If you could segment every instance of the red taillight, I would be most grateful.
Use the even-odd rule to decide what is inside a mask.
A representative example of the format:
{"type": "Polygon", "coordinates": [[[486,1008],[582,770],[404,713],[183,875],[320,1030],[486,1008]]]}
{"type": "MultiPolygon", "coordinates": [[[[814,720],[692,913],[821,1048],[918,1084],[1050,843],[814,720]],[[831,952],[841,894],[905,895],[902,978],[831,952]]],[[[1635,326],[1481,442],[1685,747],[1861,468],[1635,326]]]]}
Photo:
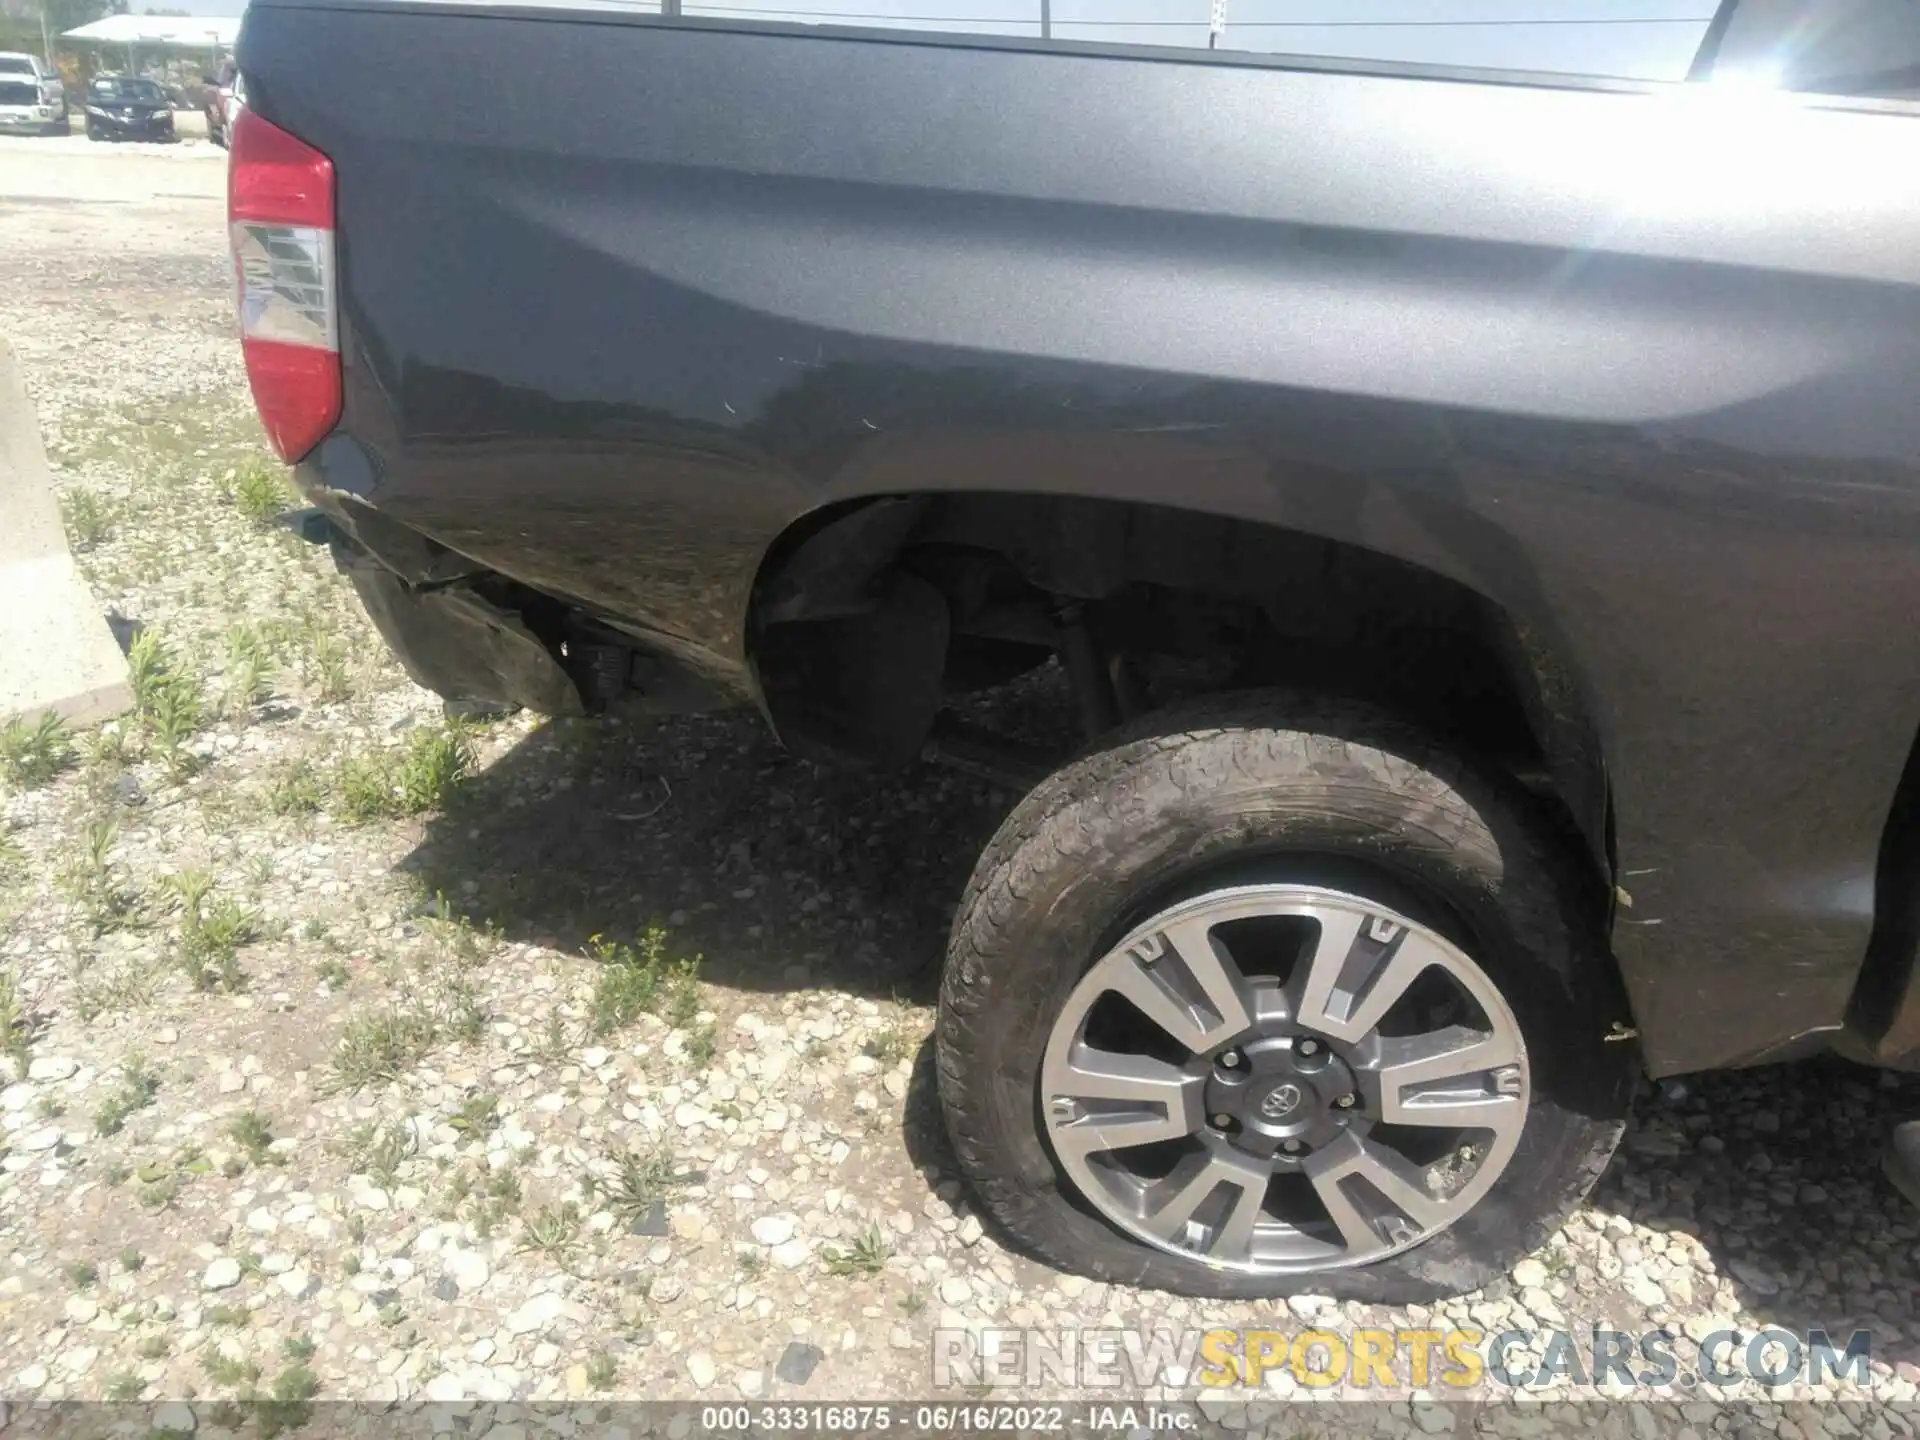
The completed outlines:
{"type": "Polygon", "coordinates": [[[288,464],[301,459],[325,436],[341,415],[342,382],[337,333],[334,264],[334,172],[329,158],[247,109],[241,108],[232,129],[229,176],[229,228],[237,275],[243,350],[255,404],[274,448],[288,464]]]}

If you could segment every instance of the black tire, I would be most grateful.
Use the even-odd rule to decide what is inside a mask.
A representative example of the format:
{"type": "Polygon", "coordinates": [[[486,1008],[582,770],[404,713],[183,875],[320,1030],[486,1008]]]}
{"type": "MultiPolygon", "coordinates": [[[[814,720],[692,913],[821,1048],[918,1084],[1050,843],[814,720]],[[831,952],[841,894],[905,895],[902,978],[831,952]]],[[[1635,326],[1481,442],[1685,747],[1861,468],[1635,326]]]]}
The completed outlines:
{"type": "Polygon", "coordinates": [[[1626,1009],[1604,944],[1598,887],[1520,786],[1452,754],[1404,723],[1362,707],[1268,693],[1218,698],[1127,731],[1045,780],[1012,812],[978,862],[954,922],[941,994],[937,1047],[942,1099],[957,1157],[987,1208],[1015,1241],[1054,1265],[1099,1279],[1201,1296],[1244,1298],[1314,1292],[1373,1303],[1415,1303],[1483,1287],[1540,1244],[1590,1191],[1618,1142],[1638,1071],[1633,1047],[1604,1039],[1626,1009]],[[1351,1269],[1282,1275],[1216,1269],[1142,1244],[1109,1225],[1060,1176],[1042,1128],[1037,1077],[1050,1029],[1079,978],[1130,926],[1168,901],[1212,887],[1216,876],[1325,883],[1331,867],[1344,889],[1394,904],[1460,943],[1498,986],[1518,1020],[1531,1061],[1531,1102],[1517,1151],[1487,1196],[1449,1228],[1398,1255],[1351,1269]]]}

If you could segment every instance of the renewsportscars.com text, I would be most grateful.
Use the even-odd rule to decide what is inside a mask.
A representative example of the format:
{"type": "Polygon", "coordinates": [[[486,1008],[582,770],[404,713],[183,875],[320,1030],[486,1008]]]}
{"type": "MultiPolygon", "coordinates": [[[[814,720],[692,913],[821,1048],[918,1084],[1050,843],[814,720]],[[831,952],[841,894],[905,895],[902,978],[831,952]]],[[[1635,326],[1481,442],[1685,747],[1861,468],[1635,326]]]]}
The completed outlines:
{"type": "Polygon", "coordinates": [[[1490,1332],[1470,1327],[1332,1330],[1085,1330],[941,1329],[934,1332],[932,1381],[939,1385],[1138,1392],[1158,1387],[1260,1387],[1277,1371],[1307,1390],[1349,1389],[1363,1392],[1500,1387],[1523,1390],[1612,1385],[1660,1391],[1756,1384],[1771,1389],[1798,1384],[1871,1386],[1871,1336],[1860,1329],[1838,1340],[1823,1332],[1717,1330],[1696,1339],[1668,1329],[1632,1333],[1598,1325],[1584,1330],[1535,1328],[1490,1332]]]}

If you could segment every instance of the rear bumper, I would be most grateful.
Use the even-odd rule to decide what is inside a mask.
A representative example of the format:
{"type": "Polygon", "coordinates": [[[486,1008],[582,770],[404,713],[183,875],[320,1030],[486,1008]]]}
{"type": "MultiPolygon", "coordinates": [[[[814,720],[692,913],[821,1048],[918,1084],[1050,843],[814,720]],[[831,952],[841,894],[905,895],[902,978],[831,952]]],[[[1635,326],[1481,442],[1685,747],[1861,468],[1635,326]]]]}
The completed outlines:
{"type": "Polygon", "coordinates": [[[381,636],[414,681],[452,701],[516,706],[549,715],[574,715],[613,708],[682,713],[724,708],[738,702],[675,658],[612,626],[567,598],[539,591],[451,549],[365,502],[371,476],[364,453],[351,437],[337,432],[293,469],[298,485],[317,508],[287,518],[303,539],[329,545],[337,567],[349,578],[381,636]]]}
{"type": "Polygon", "coordinates": [[[438,589],[411,588],[399,575],[357,545],[338,537],[332,546],[335,562],[352,583],[374,625],[414,682],[452,701],[511,705],[550,715],[582,714],[586,708],[579,690],[547,644],[531,631],[522,616],[470,583],[438,589]]]}
{"type": "Polygon", "coordinates": [[[304,540],[328,546],[337,567],[350,581],[377,630],[414,682],[450,701],[516,706],[547,714],[581,714],[587,708],[577,685],[561,664],[557,645],[534,630],[505,582],[412,531],[360,505],[335,499],[325,507],[283,517],[304,540]]]}

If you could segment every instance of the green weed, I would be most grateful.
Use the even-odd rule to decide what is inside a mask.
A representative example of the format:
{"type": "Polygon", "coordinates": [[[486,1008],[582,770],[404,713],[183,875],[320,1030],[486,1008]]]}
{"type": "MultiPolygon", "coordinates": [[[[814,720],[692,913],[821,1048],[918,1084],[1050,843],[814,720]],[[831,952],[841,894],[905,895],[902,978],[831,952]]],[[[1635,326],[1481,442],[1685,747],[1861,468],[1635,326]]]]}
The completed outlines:
{"type": "Polygon", "coordinates": [[[73,762],[73,749],[61,719],[53,712],[47,712],[30,725],[23,717],[11,717],[0,729],[0,773],[15,789],[30,790],[46,785],[73,762]]]}
{"type": "Polygon", "coordinates": [[[164,1168],[154,1173],[152,1179],[147,1179],[145,1175],[154,1168],[150,1166],[135,1174],[139,1182],[135,1188],[135,1198],[143,1208],[154,1211],[169,1209],[181,1194],[185,1183],[180,1174],[169,1168],[164,1168]]]}
{"type": "Polygon", "coordinates": [[[569,1202],[558,1206],[542,1207],[523,1219],[521,1252],[539,1254],[564,1268],[569,1257],[578,1243],[582,1224],[582,1217],[577,1206],[569,1202]]]}
{"type": "Polygon", "coordinates": [[[146,1383],[138,1373],[130,1370],[122,1370],[113,1374],[106,1383],[104,1394],[106,1401],[119,1404],[128,1404],[139,1400],[146,1388],[146,1383]]]}
{"type": "Polygon", "coordinates": [[[139,900],[121,881],[120,873],[111,858],[119,833],[117,822],[110,819],[97,819],[88,824],[80,850],[61,867],[59,883],[83,913],[96,936],[125,926],[136,914],[139,900]]]}
{"type": "Polygon", "coordinates": [[[698,957],[680,962],[667,974],[664,1015],[670,1025],[678,1030],[691,1026],[700,1011],[701,1003],[698,988],[698,973],[700,961],[698,957]]]}
{"type": "Polygon", "coordinates": [[[717,1051],[718,1037],[717,1027],[712,1022],[689,1030],[686,1042],[685,1052],[691,1063],[698,1069],[705,1069],[712,1061],[717,1051]]]}
{"type": "Polygon", "coordinates": [[[826,1272],[832,1276],[847,1277],[875,1274],[882,1270],[892,1254],[892,1247],[877,1226],[871,1226],[846,1249],[830,1247],[823,1252],[826,1272]]]}
{"type": "Polygon", "coordinates": [[[270,1148],[274,1140],[269,1119],[255,1108],[250,1108],[235,1116],[228,1126],[227,1133],[246,1155],[249,1162],[256,1167],[267,1165],[275,1159],[270,1148]]]}
{"type": "Polygon", "coordinates": [[[310,758],[300,757],[280,765],[269,777],[265,789],[266,807],[277,816],[316,814],[323,806],[326,796],[325,782],[310,758]]]}
{"type": "Polygon", "coordinates": [[[143,1056],[135,1050],[121,1062],[119,1081],[95,1109],[94,1121],[97,1132],[102,1135],[118,1134],[129,1116],[152,1103],[160,1083],[158,1074],[147,1065],[143,1056]]]}
{"type": "Polygon", "coordinates": [[[610,1157],[608,1174],[588,1177],[590,1192],[601,1196],[607,1208],[624,1219],[631,1220],[645,1216],[656,1201],[663,1201],[675,1188],[689,1182],[677,1172],[672,1154],[664,1145],[649,1151],[624,1150],[610,1157]]]}
{"type": "Polygon", "coordinates": [[[197,767],[197,760],[183,749],[185,742],[201,729],[205,718],[205,700],[200,680],[182,668],[176,658],[152,630],[143,630],[128,651],[129,677],[136,709],[159,749],[163,759],[176,779],[184,778],[197,767]]]}
{"type": "Polygon", "coordinates": [[[457,975],[442,978],[438,1000],[439,1014],[435,1029],[458,1044],[471,1044],[478,1042],[485,1032],[488,1016],[478,992],[469,980],[457,975]]]}
{"type": "Polygon", "coordinates": [[[92,491],[76,488],[65,491],[59,499],[65,530],[71,547],[77,552],[91,551],[111,537],[118,519],[118,507],[92,491]]]}
{"type": "Polygon", "coordinates": [[[497,1171],[480,1170],[477,1182],[474,1172],[464,1167],[451,1178],[444,1196],[444,1212],[448,1218],[466,1217],[482,1239],[489,1239],[502,1222],[520,1206],[523,1196],[519,1180],[510,1167],[497,1171]]]}
{"type": "Polygon", "coordinates": [[[231,483],[231,498],[235,509],[252,524],[263,529],[272,525],[280,514],[288,508],[292,497],[283,475],[262,459],[240,466],[231,483]]]}
{"type": "Polygon", "coordinates": [[[217,1347],[213,1347],[203,1356],[202,1367],[209,1379],[217,1385],[234,1388],[256,1384],[262,1375],[258,1364],[244,1357],[234,1357],[217,1347]]]}
{"type": "Polygon", "coordinates": [[[394,1081],[431,1049],[437,1037],[432,1017],[417,1010],[390,1007],[383,1010],[356,1014],[349,1018],[332,1060],[335,1079],[344,1088],[357,1090],[369,1084],[394,1081]]]}
{"type": "Polygon", "coordinates": [[[595,937],[589,942],[588,955],[600,965],[589,1006],[590,1022],[595,1036],[604,1036],[628,1024],[642,1014],[665,1012],[667,1020],[678,1028],[690,1024],[699,1011],[698,976],[700,957],[670,961],[667,955],[667,933],[658,926],[648,928],[632,946],[595,937]]]}
{"type": "Polygon", "coordinates": [[[309,646],[304,668],[306,678],[321,703],[334,703],[350,698],[354,690],[350,665],[350,651],[344,638],[334,633],[316,629],[309,634],[309,646]]]}
{"type": "Polygon", "coordinates": [[[318,1377],[303,1364],[295,1364],[281,1370],[274,1380],[268,1395],[255,1400],[252,1411],[261,1436],[269,1440],[285,1431],[302,1427],[312,1418],[314,1408],[311,1402],[321,1389],[318,1377]]]}
{"type": "Polygon", "coordinates": [[[30,1019],[19,986],[16,974],[12,969],[0,967],[0,1051],[13,1061],[16,1078],[24,1079],[29,1065],[32,1035],[30,1019]]]}
{"type": "Polygon", "coordinates": [[[136,758],[137,747],[129,726],[119,722],[112,722],[95,731],[85,743],[83,759],[88,772],[89,791],[97,798],[103,795],[109,786],[136,758]]]}
{"type": "Polygon", "coordinates": [[[411,1127],[398,1123],[382,1125],[370,1122],[354,1129],[346,1139],[344,1153],[354,1172],[367,1174],[383,1191],[397,1188],[400,1169],[417,1151],[417,1138],[411,1127]]]}
{"type": "Polygon", "coordinates": [[[422,917],[425,924],[458,962],[467,966],[476,966],[488,959],[504,941],[504,934],[495,924],[488,922],[477,925],[468,917],[457,912],[443,892],[436,892],[430,904],[431,914],[422,917]]]}
{"type": "Polygon", "coordinates": [[[270,649],[263,635],[251,625],[238,625],[228,633],[224,707],[230,715],[244,716],[272,695],[276,669],[270,649]]]}
{"type": "Polygon", "coordinates": [[[102,1015],[127,1011],[148,1004],[160,980],[153,967],[136,953],[115,959],[100,957],[87,960],[76,969],[72,997],[74,1014],[83,1021],[90,1021],[102,1015]]]}
{"type": "Polygon", "coordinates": [[[611,1354],[602,1349],[593,1355],[585,1367],[588,1386],[597,1391],[608,1391],[614,1386],[618,1378],[618,1367],[611,1354]]]}
{"type": "Polygon", "coordinates": [[[176,943],[177,954],[197,990],[238,992],[245,984],[237,959],[239,949],[261,936],[261,916],[228,897],[214,895],[215,883],[210,873],[189,869],[162,882],[178,897],[181,918],[176,943]]]}
{"type": "Polygon", "coordinates": [[[469,737],[458,727],[415,731],[402,747],[342,758],[335,779],[336,809],[340,819],[350,824],[409,817],[441,808],[471,773],[475,758],[469,737]]]}
{"type": "Polygon", "coordinates": [[[892,1023],[875,1032],[862,1046],[863,1053],[879,1062],[882,1066],[890,1068],[907,1058],[913,1053],[914,1043],[912,1039],[898,1023],[892,1023]]]}
{"type": "Polygon", "coordinates": [[[480,1094],[464,1098],[458,1110],[448,1121],[449,1125],[461,1134],[469,1136],[483,1136],[489,1134],[498,1127],[500,1120],[497,1096],[490,1094],[480,1094]]]}

